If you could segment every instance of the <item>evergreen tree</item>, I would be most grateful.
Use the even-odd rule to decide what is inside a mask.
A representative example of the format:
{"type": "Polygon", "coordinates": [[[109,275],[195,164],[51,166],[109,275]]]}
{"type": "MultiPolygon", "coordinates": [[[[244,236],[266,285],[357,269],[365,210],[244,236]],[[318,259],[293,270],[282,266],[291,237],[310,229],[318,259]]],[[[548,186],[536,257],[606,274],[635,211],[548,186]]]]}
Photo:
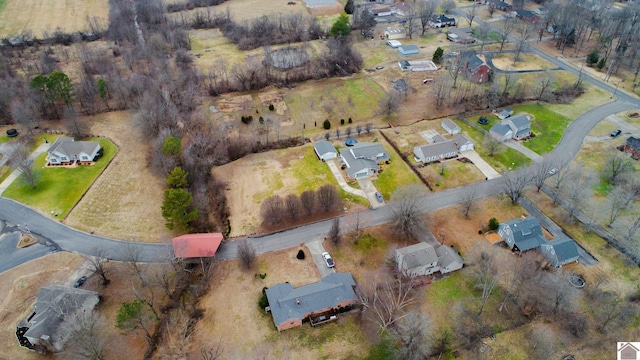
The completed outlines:
{"type": "Polygon", "coordinates": [[[444,53],[444,50],[440,47],[438,47],[434,53],[432,59],[434,63],[439,64],[440,64],[444,53]]]}
{"type": "Polygon", "coordinates": [[[348,0],[344,8],[345,13],[348,14],[353,14],[355,9],[355,5],[353,0],[348,0]]]}
{"type": "Polygon", "coordinates": [[[189,223],[197,219],[198,215],[198,209],[189,210],[193,199],[192,195],[184,189],[167,189],[165,192],[165,199],[161,208],[163,218],[165,218],[165,226],[170,230],[175,230],[183,232],[189,232],[191,229],[189,223]]]}
{"type": "Polygon", "coordinates": [[[175,166],[167,176],[166,181],[165,179],[166,184],[174,188],[187,188],[189,184],[187,178],[188,174],[185,170],[178,166],[175,166]]]}
{"type": "Polygon", "coordinates": [[[342,36],[346,36],[350,33],[351,29],[349,22],[349,18],[346,13],[342,13],[335,22],[332,26],[330,30],[330,35],[335,37],[342,36]]]}

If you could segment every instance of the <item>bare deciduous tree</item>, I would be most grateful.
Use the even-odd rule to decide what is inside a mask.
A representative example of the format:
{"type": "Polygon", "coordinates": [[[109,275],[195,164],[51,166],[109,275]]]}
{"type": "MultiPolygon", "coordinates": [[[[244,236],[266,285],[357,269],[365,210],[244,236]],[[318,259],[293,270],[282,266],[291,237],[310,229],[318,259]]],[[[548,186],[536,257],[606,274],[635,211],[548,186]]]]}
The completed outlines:
{"type": "Polygon", "coordinates": [[[130,242],[126,242],[122,249],[122,254],[125,262],[129,264],[135,276],[139,278],[143,287],[147,286],[146,278],[143,274],[143,270],[141,266],[141,248],[130,242]]]}
{"type": "Polygon", "coordinates": [[[400,105],[400,99],[399,95],[395,90],[391,90],[387,95],[382,98],[379,103],[379,108],[381,113],[386,116],[389,117],[396,113],[399,109],[400,105]]]}
{"type": "Polygon", "coordinates": [[[21,142],[17,148],[14,152],[10,161],[11,165],[18,171],[21,172],[21,181],[23,181],[34,189],[36,189],[38,184],[38,174],[34,167],[33,160],[30,156],[29,148],[29,144],[25,142],[21,142]]]}
{"type": "Polygon", "coordinates": [[[608,158],[603,169],[602,176],[613,184],[615,184],[626,174],[632,171],[633,165],[630,159],[625,155],[620,153],[616,153],[608,158]]]}
{"type": "Polygon", "coordinates": [[[340,202],[340,195],[338,191],[335,186],[329,184],[325,184],[317,190],[316,195],[316,200],[318,204],[323,212],[328,212],[332,210],[338,206],[340,202]]]}
{"type": "Polygon", "coordinates": [[[297,195],[293,194],[289,194],[285,199],[286,212],[287,212],[289,219],[293,221],[293,220],[297,219],[300,214],[303,207],[300,199],[297,195]]]}
{"type": "Polygon", "coordinates": [[[242,239],[239,243],[237,248],[238,256],[243,266],[247,269],[249,269],[253,267],[255,260],[256,253],[255,248],[251,242],[247,239],[242,239]]]}
{"type": "Polygon", "coordinates": [[[360,300],[370,321],[374,322],[378,327],[380,332],[383,332],[399,320],[406,316],[407,309],[414,301],[411,282],[401,276],[393,280],[377,281],[373,281],[361,289],[360,294],[360,300]]]}
{"type": "Polygon", "coordinates": [[[505,145],[503,143],[492,136],[488,135],[490,136],[485,136],[484,141],[483,139],[483,144],[486,150],[489,152],[489,156],[492,157],[497,153],[498,153],[505,149],[505,145]]]}
{"type": "Polygon", "coordinates": [[[97,312],[93,311],[81,312],[74,323],[71,326],[69,339],[65,345],[64,353],[66,358],[77,359],[83,359],[99,360],[103,359],[103,354],[106,344],[106,338],[104,334],[107,329],[107,325],[104,317],[97,312]]]}
{"type": "Polygon", "coordinates": [[[341,237],[340,232],[340,219],[338,218],[334,218],[331,226],[328,233],[327,234],[327,239],[329,239],[333,244],[337,246],[340,242],[341,237]]]}
{"type": "Polygon", "coordinates": [[[284,200],[278,195],[275,195],[268,198],[262,203],[261,208],[261,214],[262,218],[265,223],[273,226],[277,225],[281,223],[284,217],[286,209],[284,200]]]}
{"type": "Polygon", "coordinates": [[[106,249],[102,248],[93,248],[90,255],[87,256],[87,260],[89,264],[91,273],[92,272],[101,278],[103,287],[105,287],[110,283],[110,279],[108,279],[107,275],[109,271],[106,266],[108,260],[106,254],[106,249]]]}
{"type": "Polygon", "coordinates": [[[478,197],[477,190],[475,186],[469,186],[471,187],[466,187],[463,191],[461,195],[461,202],[465,219],[469,219],[469,214],[472,209],[474,204],[478,197]]]}
{"type": "Polygon", "coordinates": [[[421,1],[418,10],[418,16],[420,20],[421,36],[424,36],[426,32],[429,27],[429,22],[431,18],[435,13],[439,5],[439,1],[433,0],[429,1],[421,1]]]}
{"type": "Polygon", "coordinates": [[[536,83],[537,103],[540,104],[540,102],[545,100],[546,94],[555,80],[552,72],[546,71],[537,77],[536,78],[536,83]]]}
{"type": "Polygon", "coordinates": [[[476,287],[482,291],[481,296],[481,303],[480,308],[478,311],[478,316],[482,315],[487,302],[493,291],[496,287],[498,283],[498,275],[497,254],[495,250],[492,246],[482,243],[481,245],[476,247],[475,251],[472,255],[472,273],[476,283],[476,287]]]}
{"type": "Polygon", "coordinates": [[[530,345],[532,348],[536,358],[543,359],[550,359],[557,350],[554,337],[549,329],[537,327],[533,329],[528,337],[530,345]]]}
{"type": "Polygon", "coordinates": [[[504,193],[507,195],[514,205],[521,197],[525,187],[529,184],[529,176],[525,170],[521,170],[519,171],[508,171],[503,173],[502,180],[502,185],[504,193]]]}
{"type": "Polygon", "coordinates": [[[500,31],[497,32],[500,39],[500,51],[502,51],[505,43],[508,39],[510,35],[515,29],[517,23],[517,19],[513,18],[505,18],[505,19],[500,27],[500,31]]]}
{"type": "Polygon", "coordinates": [[[409,311],[401,320],[397,322],[392,331],[397,341],[399,347],[396,354],[397,358],[408,360],[421,360],[429,357],[431,350],[431,323],[426,314],[416,311],[409,311]]]}
{"type": "Polygon", "coordinates": [[[421,234],[424,233],[426,226],[422,218],[417,199],[419,195],[424,193],[424,189],[420,186],[416,184],[412,184],[398,188],[392,195],[391,199],[394,203],[392,210],[392,227],[395,233],[400,237],[404,239],[418,239],[421,234]]]}
{"type": "Polygon", "coordinates": [[[477,6],[474,1],[474,3],[464,11],[464,15],[466,20],[469,24],[469,27],[472,27],[472,24],[476,16],[477,6]]]}
{"type": "Polygon", "coordinates": [[[544,311],[548,314],[555,316],[561,313],[568,313],[572,311],[575,305],[575,288],[570,284],[569,279],[570,274],[563,272],[555,272],[551,273],[547,273],[543,278],[541,283],[543,288],[544,296],[544,311]]]}
{"type": "Polygon", "coordinates": [[[300,196],[301,204],[307,216],[311,216],[314,212],[316,199],[316,195],[315,191],[311,190],[305,190],[300,196]]]}
{"type": "Polygon", "coordinates": [[[484,322],[481,316],[478,315],[477,312],[465,307],[460,304],[459,316],[457,317],[458,321],[454,323],[453,328],[461,346],[470,350],[474,350],[479,345],[483,338],[490,336],[492,333],[491,327],[484,322]]]}

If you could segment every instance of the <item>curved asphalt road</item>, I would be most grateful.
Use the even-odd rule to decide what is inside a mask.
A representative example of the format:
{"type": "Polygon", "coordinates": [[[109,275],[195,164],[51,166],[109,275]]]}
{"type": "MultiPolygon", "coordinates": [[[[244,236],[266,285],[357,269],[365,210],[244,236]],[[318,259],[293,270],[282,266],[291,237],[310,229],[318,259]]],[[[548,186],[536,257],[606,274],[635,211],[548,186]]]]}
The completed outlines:
{"type": "MultiPolygon", "coordinates": [[[[15,201],[0,197],[0,273],[50,252],[61,250],[91,255],[98,249],[103,250],[109,259],[124,260],[126,257],[123,251],[125,243],[129,244],[139,251],[141,262],[165,262],[171,255],[171,246],[167,244],[153,244],[123,242],[78,231],[45,216],[15,201]],[[39,244],[22,249],[16,249],[17,237],[16,228],[17,224],[28,225],[29,229],[39,240],[39,244]]],[[[622,91],[617,91],[617,100],[592,109],[575,119],[567,128],[560,142],[550,155],[556,161],[569,162],[576,156],[586,136],[599,121],[612,114],[627,110],[640,108],[640,101],[622,91]]],[[[272,234],[250,238],[258,253],[264,253],[294,246],[301,243],[323,239],[331,225],[331,219],[272,234]]],[[[481,197],[493,196],[501,192],[501,179],[494,179],[436,193],[431,193],[418,198],[421,211],[428,212],[460,203],[463,195],[468,187],[476,187],[476,194],[481,197]]],[[[381,225],[390,221],[394,204],[390,204],[380,209],[362,211],[359,216],[366,221],[367,226],[381,225]]],[[[229,259],[237,257],[237,241],[232,241],[222,245],[215,256],[220,259],[229,259]]],[[[552,57],[532,47],[531,51],[562,68],[577,75],[579,71],[552,57]]],[[[614,87],[583,73],[584,80],[612,93],[616,91],[614,87]]],[[[350,214],[342,217],[341,223],[344,230],[356,215],[350,214]]]]}

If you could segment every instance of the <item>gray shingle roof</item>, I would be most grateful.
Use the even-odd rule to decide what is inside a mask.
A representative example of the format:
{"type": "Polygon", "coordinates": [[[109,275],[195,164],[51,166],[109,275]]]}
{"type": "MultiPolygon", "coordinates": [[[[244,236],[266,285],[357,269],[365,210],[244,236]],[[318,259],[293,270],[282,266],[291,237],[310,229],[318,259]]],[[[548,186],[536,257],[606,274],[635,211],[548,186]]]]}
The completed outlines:
{"type": "Polygon", "coordinates": [[[529,119],[526,115],[516,115],[518,116],[513,116],[504,121],[509,121],[519,129],[527,128],[530,127],[531,122],[529,119]]]}
{"type": "Polygon", "coordinates": [[[460,130],[460,128],[456,123],[451,120],[447,118],[448,119],[443,120],[441,124],[443,128],[450,129],[455,129],[460,130]]]}
{"type": "Polygon", "coordinates": [[[632,137],[627,138],[626,143],[629,146],[634,149],[638,151],[640,151],[640,138],[635,138],[631,136],[632,137]]]}
{"type": "Polygon", "coordinates": [[[513,234],[515,244],[520,251],[525,251],[539,247],[542,244],[547,243],[543,236],[539,222],[535,217],[530,216],[524,219],[519,219],[513,220],[503,223],[505,226],[509,226],[513,234]]]}
{"type": "Polygon", "coordinates": [[[395,250],[402,255],[404,267],[407,269],[411,269],[428,264],[433,263],[437,263],[438,259],[438,256],[433,246],[427,243],[421,242],[413,245],[395,250]]]}
{"type": "Polygon", "coordinates": [[[324,140],[315,143],[314,146],[315,149],[318,154],[323,155],[329,153],[337,153],[336,149],[331,142],[324,140]]]}
{"type": "Polygon", "coordinates": [[[59,138],[49,147],[48,152],[49,154],[58,153],[65,155],[70,159],[74,159],[74,156],[78,157],[77,156],[82,153],[85,153],[90,155],[97,151],[100,147],[99,142],[87,141],[74,141],[74,139],[66,137],[59,138]]]}
{"type": "Polygon", "coordinates": [[[475,52],[471,51],[467,52],[464,52],[459,55],[463,58],[466,59],[467,63],[467,68],[474,70],[478,68],[480,66],[484,64],[484,61],[479,58],[476,54],[475,52]]]}
{"type": "Polygon", "coordinates": [[[464,261],[460,256],[457,251],[450,247],[445,245],[441,245],[435,249],[438,256],[439,266],[447,268],[454,264],[458,264],[463,265],[464,261]]]}
{"type": "Polygon", "coordinates": [[[503,136],[507,134],[511,129],[509,126],[502,124],[498,123],[494,125],[491,127],[490,132],[498,134],[503,136]]]}
{"type": "Polygon", "coordinates": [[[292,318],[303,319],[313,312],[335,306],[346,300],[358,301],[358,298],[354,290],[355,282],[351,273],[331,273],[323,278],[318,282],[294,288],[288,283],[279,283],[267,289],[266,293],[273,318],[276,326],[280,325],[285,321],[292,318]]]}
{"type": "Polygon", "coordinates": [[[453,152],[457,152],[457,148],[451,140],[446,142],[439,142],[426,145],[419,147],[419,151],[423,154],[425,158],[429,158],[433,156],[438,156],[442,154],[445,154],[453,152]]]}
{"type": "Polygon", "coordinates": [[[578,250],[574,240],[566,237],[562,237],[547,243],[552,246],[555,252],[557,260],[560,263],[569,259],[575,258],[579,256],[578,250]]]}

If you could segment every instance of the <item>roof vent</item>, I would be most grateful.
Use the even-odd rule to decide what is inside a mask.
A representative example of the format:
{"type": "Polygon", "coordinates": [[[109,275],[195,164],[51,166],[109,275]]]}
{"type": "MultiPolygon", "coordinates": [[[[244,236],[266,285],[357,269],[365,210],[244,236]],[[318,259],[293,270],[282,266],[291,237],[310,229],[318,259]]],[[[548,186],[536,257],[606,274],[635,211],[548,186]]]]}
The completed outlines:
{"type": "Polygon", "coordinates": [[[300,306],[300,299],[297,298],[296,301],[296,305],[299,306],[300,306]]]}

